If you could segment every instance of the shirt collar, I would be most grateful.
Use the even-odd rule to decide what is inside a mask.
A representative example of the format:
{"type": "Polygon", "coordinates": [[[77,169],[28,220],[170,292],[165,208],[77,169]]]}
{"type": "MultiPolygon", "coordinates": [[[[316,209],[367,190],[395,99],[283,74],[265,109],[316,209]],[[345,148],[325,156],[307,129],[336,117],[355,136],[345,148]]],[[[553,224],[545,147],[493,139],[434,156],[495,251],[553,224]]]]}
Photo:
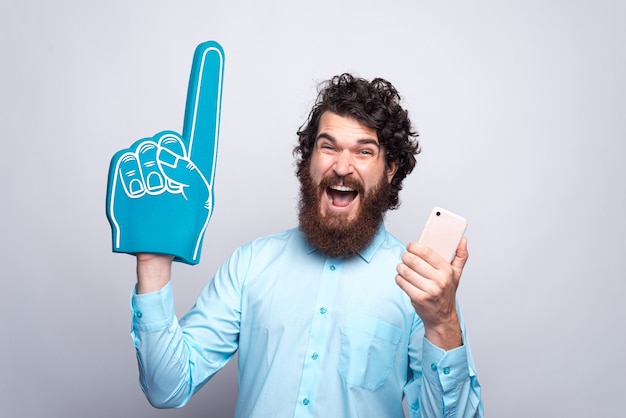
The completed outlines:
{"type": "MultiPolygon", "coordinates": [[[[385,239],[386,234],[386,230],[382,222],[373,238],[371,243],[364,249],[359,252],[359,256],[365,261],[369,263],[378,249],[385,239]]],[[[306,251],[308,255],[318,250],[314,247],[306,240],[304,233],[300,230],[301,235],[306,244],[306,251]]]]}

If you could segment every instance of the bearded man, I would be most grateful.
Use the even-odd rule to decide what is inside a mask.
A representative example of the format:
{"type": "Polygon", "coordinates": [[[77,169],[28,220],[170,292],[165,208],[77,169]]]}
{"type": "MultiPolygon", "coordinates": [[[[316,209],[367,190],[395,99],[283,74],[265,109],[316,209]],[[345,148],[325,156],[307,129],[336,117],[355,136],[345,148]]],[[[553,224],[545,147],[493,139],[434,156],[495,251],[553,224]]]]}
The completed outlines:
{"type": "Polygon", "coordinates": [[[238,352],[239,391],[235,415],[239,417],[404,417],[403,398],[410,417],[478,417],[483,415],[480,389],[464,327],[456,302],[456,290],[468,255],[466,240],[462,241],[451,264],[432,250],[413,243],[405,246],[384,229],[383,218],[387,210],[398,208],[403,179],[413,170],[419,147],[416,135],[396,89],[384,79],[364,80],[345,73],[324,83],[307,121],[298,133],[297,176],[301,181],[299,227],[255,240],[238,248],[203,289],[192,309],[179,321],[175,319],[170,281],[172,257],[153,254],[137,254],[137,286],[133,296],[133,339],[138,354],[141,387],[152,404],[161,408],[182,406],[238,352]]]}

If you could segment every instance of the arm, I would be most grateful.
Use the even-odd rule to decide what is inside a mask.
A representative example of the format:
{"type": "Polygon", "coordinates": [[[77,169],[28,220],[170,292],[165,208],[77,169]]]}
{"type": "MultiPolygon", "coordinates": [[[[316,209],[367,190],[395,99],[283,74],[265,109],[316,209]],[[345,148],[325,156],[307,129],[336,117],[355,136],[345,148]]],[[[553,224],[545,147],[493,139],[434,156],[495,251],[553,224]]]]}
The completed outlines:
{"type": "Polygon", "coordinates": [[[236,254],[217,271],[216,275],[201,292],[193,308],[179,321],[175,317],[173,293],[170,281],[171,257],[145,254],[137,257],[138,284],[132,298],[133,321],[131,334],[137,355],[141,387],[150,403],[157,408],[172,408],[184,406],[194,393],[199,389],[231,359],[238,347],[240,292],[240,285],[237,280],[237,258],[236,254]]]}
{"type": "Polygon", "coordinates": [[[143,294],[160,291],[163,287],[169,283],[171,276],[171,268],[174,256],[164,255],[139,253],[136,257],[137,261],[137,294],[143,294]]]}
{"type": "Polygon", "coordinates": [[[412,418],[423,417],[437,417],[482,418],[484,414],[481,396],[481,388],[477,378],[475,367],[463,320],[459,311],[459,317],[463,334],[463,345],[449,351],[445,351],[437,347],[424,338],[423,324],[417,316],[410,336],[409,357],[409,364],[412,374],[405,388],[406,400],[409,412],[408,416],[412,418]]]}
{"type": "Polygon", "coordinates": [[[414,243],[409,244],[398,267],[397,284],[407,293],[417,314],[411,337],[410,364],[413,375],[407,386],[407,402],[412,413],[416,415],[421,412],[422,416],[438,416],[483,417],[483,411],[480,390],[471,353],[464,329],[464,325],[456,304],[456,294],[462,271],[468,258],[467,242],[464,237],[451,264],[431,249],[414,243]]]}

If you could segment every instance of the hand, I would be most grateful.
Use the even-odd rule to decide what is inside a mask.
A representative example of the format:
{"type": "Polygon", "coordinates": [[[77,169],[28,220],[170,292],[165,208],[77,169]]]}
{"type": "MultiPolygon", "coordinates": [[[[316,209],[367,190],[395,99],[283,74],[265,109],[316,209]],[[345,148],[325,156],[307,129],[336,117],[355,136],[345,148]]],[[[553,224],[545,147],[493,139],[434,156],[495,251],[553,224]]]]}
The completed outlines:
{"type": "Polygon", "coordinates": [[[112,228],[113,252],[168,254],[188,264],[198,264],[200,257],[202,240],[213,210],[213,184],[216,163],[220,116],[224,59],[223,49],[216,42],[206,42],[199,45],[195,51],[187,96],[187,101],[182,135],[168,130],[135,142],[130,148],[119,151],[113,157],[110,165],[107,195],[107,214],[112,228]]]}
{"type": "Polygon", "coordinates": [[[433,344],[445,350],[455,348],[462,345],[462,336],[456,308],[456,293],[462,272],[469,255],[467,251],[467,239],[463,238],[457,249],[455,257],[451,263],[430,248],[414,243],[408,244],[406,253],[402,257],[402,261],[397,268],[396,283],[410,296],[411,302],[424,324],[426,338],[433,344]]]}

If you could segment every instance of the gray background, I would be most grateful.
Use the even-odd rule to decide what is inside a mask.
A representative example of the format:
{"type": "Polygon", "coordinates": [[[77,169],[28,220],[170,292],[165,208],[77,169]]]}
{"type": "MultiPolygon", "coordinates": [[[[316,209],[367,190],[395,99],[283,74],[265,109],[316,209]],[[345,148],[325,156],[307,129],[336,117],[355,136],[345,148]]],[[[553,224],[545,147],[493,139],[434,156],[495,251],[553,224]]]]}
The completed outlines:
{"type": "Polygon", "coordinates": [[[134,282],[134,258],[112,254],[104,203],[108,163],[113,152],[164,129],[181,130],[191,57],[196,44],[208,39],[219,40],[227,55],[215,208],[199,267],[175,265],[176,312],[184,313],[216,268],[237,246],[253,238],[294,226],[297,190],[291,153],[297,131],[313,100],[317,82],[344,71],[390,79],[400,91],[421,134],[423,149],[416,171],[405,183],[400,210],[387,215],[388,228],[406,242],[416,238],[431,207],[440,205],[467,216],[471,257],[460,286],[460,296],[484,393],[487,417],[618,417],[626,390],[624,281],[625,219],[626,58],[626,2],[567,0],[557,1],[277,1],[47,1],[3,0],[0,4],[0,103],[3,193],[0,221],[0,259],[2,266],[0,372],[0,415],[8,417],[229,417],[237,394],[234,361],[180,411],[152,410],[140,392],[130,335],[129,294],[134,282]]]}

